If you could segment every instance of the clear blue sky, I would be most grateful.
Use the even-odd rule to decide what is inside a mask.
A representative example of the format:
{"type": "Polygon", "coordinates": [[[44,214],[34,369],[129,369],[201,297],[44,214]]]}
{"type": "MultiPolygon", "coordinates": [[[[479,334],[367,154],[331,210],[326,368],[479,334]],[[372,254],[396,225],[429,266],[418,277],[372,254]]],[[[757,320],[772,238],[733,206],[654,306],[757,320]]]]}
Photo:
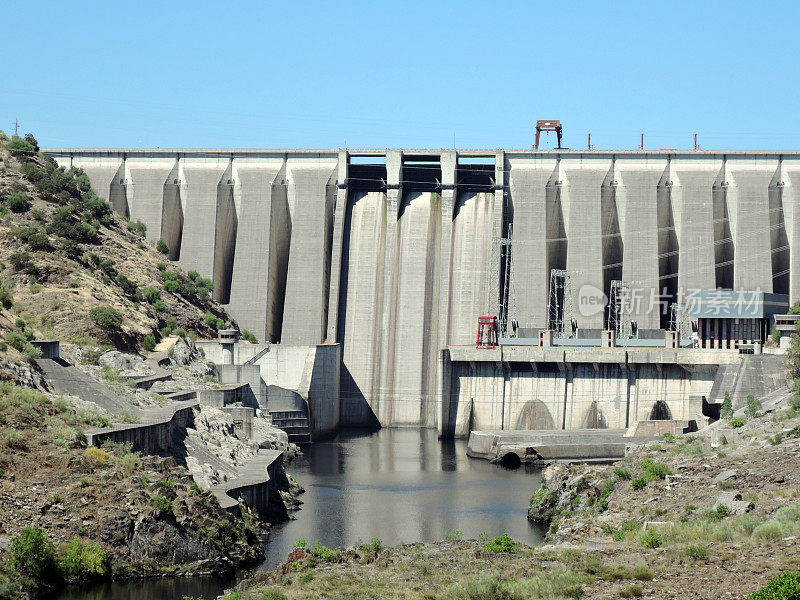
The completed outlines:
{"type": "Polygon", "coordinates": [[[644,131],[646,147],[691,147],[691,134],[697,130],[702,148],[800,149],[800,76],[798,42],[800,3],[794,2],[417,2],[196,2],[6,0],[0,4],[0,20],[4,25],[3,83],[0,87],[0,127],[8,132],[15,117],[46,146],[107,147],[454,147],[463,148],[525,148],[533,143],[532,125],[537,118],[559,118],[565,126],[565,146],[584,148],[588,131],[596,148],[636,148],[644,131]]]}

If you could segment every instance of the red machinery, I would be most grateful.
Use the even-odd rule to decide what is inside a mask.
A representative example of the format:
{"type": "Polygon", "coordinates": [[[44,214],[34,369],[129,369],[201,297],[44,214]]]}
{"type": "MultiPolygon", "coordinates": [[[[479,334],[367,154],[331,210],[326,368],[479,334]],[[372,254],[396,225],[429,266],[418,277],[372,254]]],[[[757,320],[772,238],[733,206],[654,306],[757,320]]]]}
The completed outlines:
{"type": "Polygon", "coordinates": [[[498,342],[498,335],[497,318],[493,316],[478,316],[478,327],[476,343],[476,349],[492,349],[496,347],[498,342]]]}
{"type": "Polygon", "coordinates": [[[535,150],[538,150],[539,146],[540,134],[543,131],[552,131],[556,132],[557,138],[558,148],[561,149],[562,131],[562,126],[559,120],[537,120],[536,126],[535,143],[535,150]]]}

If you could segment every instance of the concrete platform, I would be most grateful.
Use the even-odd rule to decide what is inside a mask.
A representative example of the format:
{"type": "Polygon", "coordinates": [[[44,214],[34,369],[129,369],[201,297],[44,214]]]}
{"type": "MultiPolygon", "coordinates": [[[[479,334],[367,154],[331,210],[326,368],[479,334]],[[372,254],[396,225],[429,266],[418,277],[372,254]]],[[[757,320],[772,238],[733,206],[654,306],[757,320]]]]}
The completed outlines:
{"type": "Polygon", "coordinates": [[[547,462],[557,460],[575,462],[619,459],[625,457],[625,447],[633,440],[625,437],[628,429],[587,429],[567,431],[539,430],[515,431],[471,431],[468,443],[467,455],[474,458],[481,458],[513,467],[523,463],[547,462]]]}

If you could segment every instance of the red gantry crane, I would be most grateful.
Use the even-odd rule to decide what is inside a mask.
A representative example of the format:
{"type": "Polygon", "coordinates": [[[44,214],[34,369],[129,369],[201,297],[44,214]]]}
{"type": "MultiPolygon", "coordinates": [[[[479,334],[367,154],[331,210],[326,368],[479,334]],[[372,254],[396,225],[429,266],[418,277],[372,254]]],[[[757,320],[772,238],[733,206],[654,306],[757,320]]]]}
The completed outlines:
{"type": "Polygon", "coordinates": [[[562,126],[559,120],[537,120],[536,126],[535,145],[534,149],[538,151],[539,147],[540,133],[543,131],[555,131],[557,136],[557,144],[558,149],[561,149],[562,132],[562,126]]]}

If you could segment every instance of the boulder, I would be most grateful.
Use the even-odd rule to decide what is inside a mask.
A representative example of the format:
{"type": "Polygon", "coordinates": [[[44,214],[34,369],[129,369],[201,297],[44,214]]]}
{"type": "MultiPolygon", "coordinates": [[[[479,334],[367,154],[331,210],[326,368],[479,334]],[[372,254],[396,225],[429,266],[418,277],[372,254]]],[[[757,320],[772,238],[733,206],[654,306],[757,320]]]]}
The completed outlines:
{"type": "Polygon", "coordinates": [[[742,499],[741,493],[734,491],[721,492],[712,508],[715,510],[721,506],[725,506],[731,516],[743,514],[752,510],[755,506],[752,502],[744,501],[742,499]]]}
{"type": "Polygon", "coordinates": [[[197,354],[197,351],[193,340],[183,338],[179,338],[175,343],[170,350],[170,356],[177,365],[187,365],[194,359],[197,354]]]}
{"type": "Polygon", "coordinates": [[[152,374],[152,369],[145,363],[145,359],[138,355],[124,353],[114,350],[110,350],[103,353],[98,359],[98,364],[121,372],[121,375],[125,377],[138,377],[152,374]]]}

